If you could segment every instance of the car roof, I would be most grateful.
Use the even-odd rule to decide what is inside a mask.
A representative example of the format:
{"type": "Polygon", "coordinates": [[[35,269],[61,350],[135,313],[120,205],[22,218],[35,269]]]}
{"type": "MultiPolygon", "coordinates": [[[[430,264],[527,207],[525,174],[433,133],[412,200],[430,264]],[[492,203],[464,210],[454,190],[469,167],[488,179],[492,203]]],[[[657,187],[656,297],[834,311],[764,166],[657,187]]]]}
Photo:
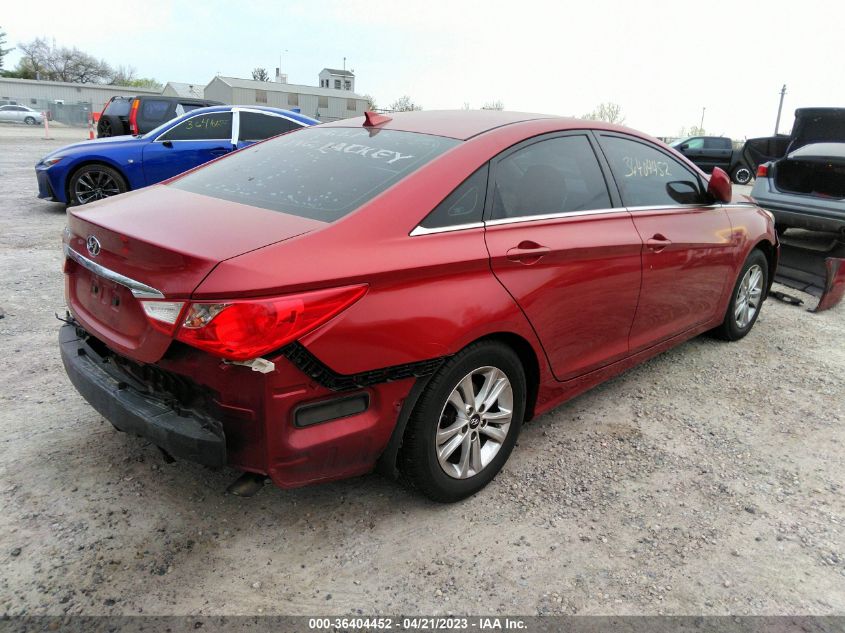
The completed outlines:
{"type": "MultiPolygon", "coordinates": [[[[491,110],[441,110],[437,111],[419,111],[388,113],[381,115],[391,119],[377,126],[378,129],[389,129],[441,136],[464,140],[499,127],[516,123],[540,119],[562,118],[551,115],[491,110]]],[[[349,119],[323,124],[323,127],[361,127],[366,117],[355,117],[349,119]]]]}
{"type": "MultiPolygon", "coordinates": [[[[650,137],[634,130],[621,126],[600,121],[580,119],[555,115],[491,110],[441,110],[439,111],[420,111],[389,113],[381,115],[390,118],[386,122],[376,125],[374,129],[388,129],[447,137],[459,140],[468,140],[481,134],[507,126],[543,121],[553,122],[552,128],[559,130],[588,128],[609,131],[615,131],[654,140],[650,137]]],[[[320,127],[362,127],[366,117],[356,117],[324,124],[320,127]]]]}

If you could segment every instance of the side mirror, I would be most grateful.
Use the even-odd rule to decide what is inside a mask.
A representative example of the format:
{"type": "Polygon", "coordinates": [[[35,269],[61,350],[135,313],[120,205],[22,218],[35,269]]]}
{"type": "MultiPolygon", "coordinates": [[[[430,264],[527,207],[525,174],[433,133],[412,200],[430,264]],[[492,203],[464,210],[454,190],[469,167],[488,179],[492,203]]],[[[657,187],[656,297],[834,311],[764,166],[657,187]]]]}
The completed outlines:
{"type": "Polygon", "coordinates": [[[717,201],[727,203],[731,201],[732,197],[732,187],[730,178],[724,170],[715,166],[709,180],[707,191],[710,196],[717,201]]]}
{"type": "Polygon", "coordinates": [[[679,149],[682,151],[685,151],[689,149],[689,145],[685,143],[686,144],[682,144],[679,149]]]}
{"type": "Polygon", "coordinates": [[[666,190],[669,196],[678,204],[701,204],[701,195],[700,188],[694,182],[688,181],[671,181],[666,184],[666,190]]]}

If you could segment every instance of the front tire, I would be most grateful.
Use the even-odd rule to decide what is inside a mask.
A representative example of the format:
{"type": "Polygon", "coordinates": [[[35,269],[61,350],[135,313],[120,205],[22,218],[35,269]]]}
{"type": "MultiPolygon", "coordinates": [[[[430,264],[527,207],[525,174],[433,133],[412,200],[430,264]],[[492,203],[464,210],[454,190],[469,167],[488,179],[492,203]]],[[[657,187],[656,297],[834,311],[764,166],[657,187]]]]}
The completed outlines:
{"type": "Polygon", "coordinates": [[[36,124],[36,120],[33,116],[29,116],[24,119],[25,124],[30,125],[34,125],[36,124]]]}
{"type": "Polygon", "coordinates": [[[746,336],[751,330],[759,315],[768,286],[768,260],[760,250],[755,249],[750,254],[741,270],[731,296],[731,300],[729,304],[722,324],[713,331],[717,337],[730,341],[736,341],[746,336]]]}
{"type": "Polygon", "coordinates": [[[525,373],[519,358],[512,349],[503,343],[488,341],[471,345],[447,361],[430,381],[420,398],[409,421],[400,456],[400,469],[412,485],[434,501],[454,502],[472,495],[487,485],[503,467],[516,443],[524,417],[527,391],[525,373]]]}
{"type": "Polygon", "coordinates": [[[749,183],[752,179],[753,175],[751,171],[748,167],[744,166],[738,166],[734,171],[732,175],[733,180],[735,184],[745,185],[749,183]]]}
{"type": "Polygon", "coordinates": [[[71,205],[82,205],[126,192],[129,189],[125,179],[116,169],[103,165],[96,164],[84,166],[73,173],[68,186],[69,194],[68,199],[71,205]]]}

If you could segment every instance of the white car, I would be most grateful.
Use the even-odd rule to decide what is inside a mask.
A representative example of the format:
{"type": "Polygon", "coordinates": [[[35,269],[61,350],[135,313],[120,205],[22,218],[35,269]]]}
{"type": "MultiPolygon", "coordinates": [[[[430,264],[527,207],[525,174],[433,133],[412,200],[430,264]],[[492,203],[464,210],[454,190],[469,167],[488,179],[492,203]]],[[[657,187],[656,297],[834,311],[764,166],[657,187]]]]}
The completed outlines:
{"type": "Polygon", "coordinates": [[[42,113],[21,105],[2,105],[0,108],[0,121],[9,122],[20,122],[29,125],[41,124],[43,121],[43,117],[42,113]]]}

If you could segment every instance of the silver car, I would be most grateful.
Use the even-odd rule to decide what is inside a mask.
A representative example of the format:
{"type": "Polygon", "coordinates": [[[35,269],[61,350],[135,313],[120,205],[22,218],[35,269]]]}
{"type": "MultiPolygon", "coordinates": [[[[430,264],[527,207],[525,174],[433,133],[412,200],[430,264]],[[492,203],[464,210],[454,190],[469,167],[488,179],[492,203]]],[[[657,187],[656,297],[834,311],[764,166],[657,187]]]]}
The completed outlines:
{"type": "Polygon", "coordinates": [[[21,105],[2,105],[0,108],[0,121],[7,122],[15,122],[24,123],[28,125],[34,125],[43,123],[43,115],[37,111],[21,105]]]}

